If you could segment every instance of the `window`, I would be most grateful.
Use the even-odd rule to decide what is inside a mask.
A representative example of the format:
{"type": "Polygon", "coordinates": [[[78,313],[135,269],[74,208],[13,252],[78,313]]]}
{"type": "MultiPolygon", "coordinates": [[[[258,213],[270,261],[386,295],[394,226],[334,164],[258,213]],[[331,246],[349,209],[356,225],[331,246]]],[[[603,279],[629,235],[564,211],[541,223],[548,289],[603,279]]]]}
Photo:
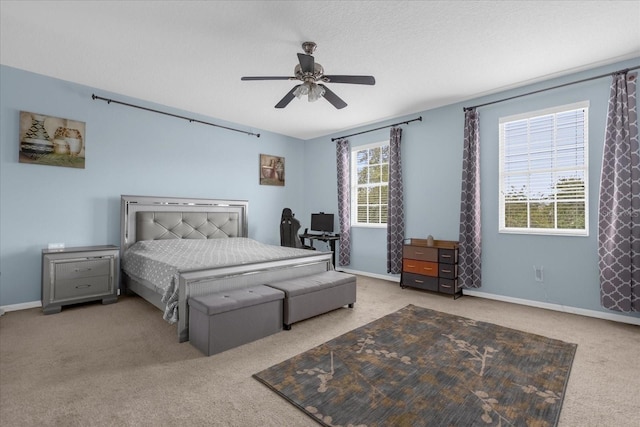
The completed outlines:
{"type": "Polygon", "coordinates": [[[499,233],[572,235],[588,236],[588,102],[574,104],[499,119],[500,141],[499,201],[500,205],[499,233]]]}
{"type": "Polygon", "coordinates": [[[390,147],[388,141],[364,146],[353,147],[351,154],[351,177],[352,181],[351,190],[351,216],[351,226],[386,226],[387,221],[389,166],[389,153],[390,147]]]}

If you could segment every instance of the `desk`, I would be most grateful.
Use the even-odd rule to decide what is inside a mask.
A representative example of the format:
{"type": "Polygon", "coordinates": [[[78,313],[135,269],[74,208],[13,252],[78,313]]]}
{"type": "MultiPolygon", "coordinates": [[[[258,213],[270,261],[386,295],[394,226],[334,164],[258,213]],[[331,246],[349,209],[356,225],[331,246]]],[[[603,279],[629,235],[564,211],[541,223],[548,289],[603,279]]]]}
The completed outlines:
{"type": "Polygon", "coordinates": [[[309,239],[311,245],[313,248],[313,241],[317,240],[329,243],[332,254],[332,261],[335,269],[336,268],[335,255],[336,251],[335,250],[335,245],[336,241],[340,240],[340,234],[329,235],[315,234],[311,234],[305,233],[307,234],[300,234],[299,236],[303,245],[305,245],[305,239],[309,239]]]}

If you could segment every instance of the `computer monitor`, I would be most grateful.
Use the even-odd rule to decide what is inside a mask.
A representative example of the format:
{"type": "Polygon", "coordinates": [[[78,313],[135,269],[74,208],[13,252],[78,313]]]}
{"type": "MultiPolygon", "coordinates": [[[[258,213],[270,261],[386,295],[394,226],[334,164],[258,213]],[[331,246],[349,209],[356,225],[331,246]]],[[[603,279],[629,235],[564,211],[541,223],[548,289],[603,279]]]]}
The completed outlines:
{"type": "Polygon", "coordinates": [[[321,232],[324,234],[333,233],[334,229],[334,214],[326,214],[323,212],[318,213],[311,213],[311,230],[321,232]]]}

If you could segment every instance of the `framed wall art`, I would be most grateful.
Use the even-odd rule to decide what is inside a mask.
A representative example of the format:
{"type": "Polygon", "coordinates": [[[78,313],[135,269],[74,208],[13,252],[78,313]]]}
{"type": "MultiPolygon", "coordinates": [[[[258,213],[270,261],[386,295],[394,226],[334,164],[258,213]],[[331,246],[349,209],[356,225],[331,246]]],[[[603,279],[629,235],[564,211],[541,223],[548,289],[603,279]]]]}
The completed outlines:
{"type": "Polygon", "coordinates": [[[285,186],[285,158],[283,157],[263,154],[260,154],[260,164],[259,169],[260,185],[266,185],[285,186]]]}
{"type": "Polygon", "coordinates": [[[85,150],[86,142],[85,133],[86,127],[84,122],[44,115],[36,113],[20,111],[19,141],[19,162],[24,163],[79,168],[85,169],[85,150]]]}

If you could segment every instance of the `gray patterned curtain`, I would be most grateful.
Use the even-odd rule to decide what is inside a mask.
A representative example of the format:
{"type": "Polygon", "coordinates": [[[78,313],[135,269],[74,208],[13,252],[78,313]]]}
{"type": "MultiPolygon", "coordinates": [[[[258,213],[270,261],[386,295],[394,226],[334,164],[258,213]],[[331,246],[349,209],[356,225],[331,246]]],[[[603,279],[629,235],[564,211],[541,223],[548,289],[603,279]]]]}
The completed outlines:
{"type": "Polygon", "coordinates": [[[350,145],[348,140],[343,139],[336,141],[337,161],[337,180],[339,220],[340,229],[339,252],[339,257],[338,264],[341,266],[346,266],[350,264],[350,203],[351,199],[350,190],[350,145]]]}
{"type": "Polygon", "coordinates": [[[405,231],[402,172],[401,157],[401,144],[402,128],[391,128],[390,133],[390,145],[388,199],[387,228],[387,273],[398,274],[402,272],[402,259],[403,243],[405,231]]]}
{"type": "Polygon", "coordinates": [[[460,216],[459,243],[459,273],[458,278],[461,288],[479,288],[481,284],[481,215],[480,192],[480,167],[479,136],[479,115],[475,108],[465,110],[464,143],[462,173],[461,207],[460,216]]]}
{"type": "Polygon", "coordinates": [[[622,72],[614,75],[611,87],[606,128],[600,187],[599,214],[599,262],[601,297],[601,305],[608,309],[624,312],[640,311],[640,149],[638,137],[638,123],[636,97],[636,83],[637,73],[622,72]]]}

